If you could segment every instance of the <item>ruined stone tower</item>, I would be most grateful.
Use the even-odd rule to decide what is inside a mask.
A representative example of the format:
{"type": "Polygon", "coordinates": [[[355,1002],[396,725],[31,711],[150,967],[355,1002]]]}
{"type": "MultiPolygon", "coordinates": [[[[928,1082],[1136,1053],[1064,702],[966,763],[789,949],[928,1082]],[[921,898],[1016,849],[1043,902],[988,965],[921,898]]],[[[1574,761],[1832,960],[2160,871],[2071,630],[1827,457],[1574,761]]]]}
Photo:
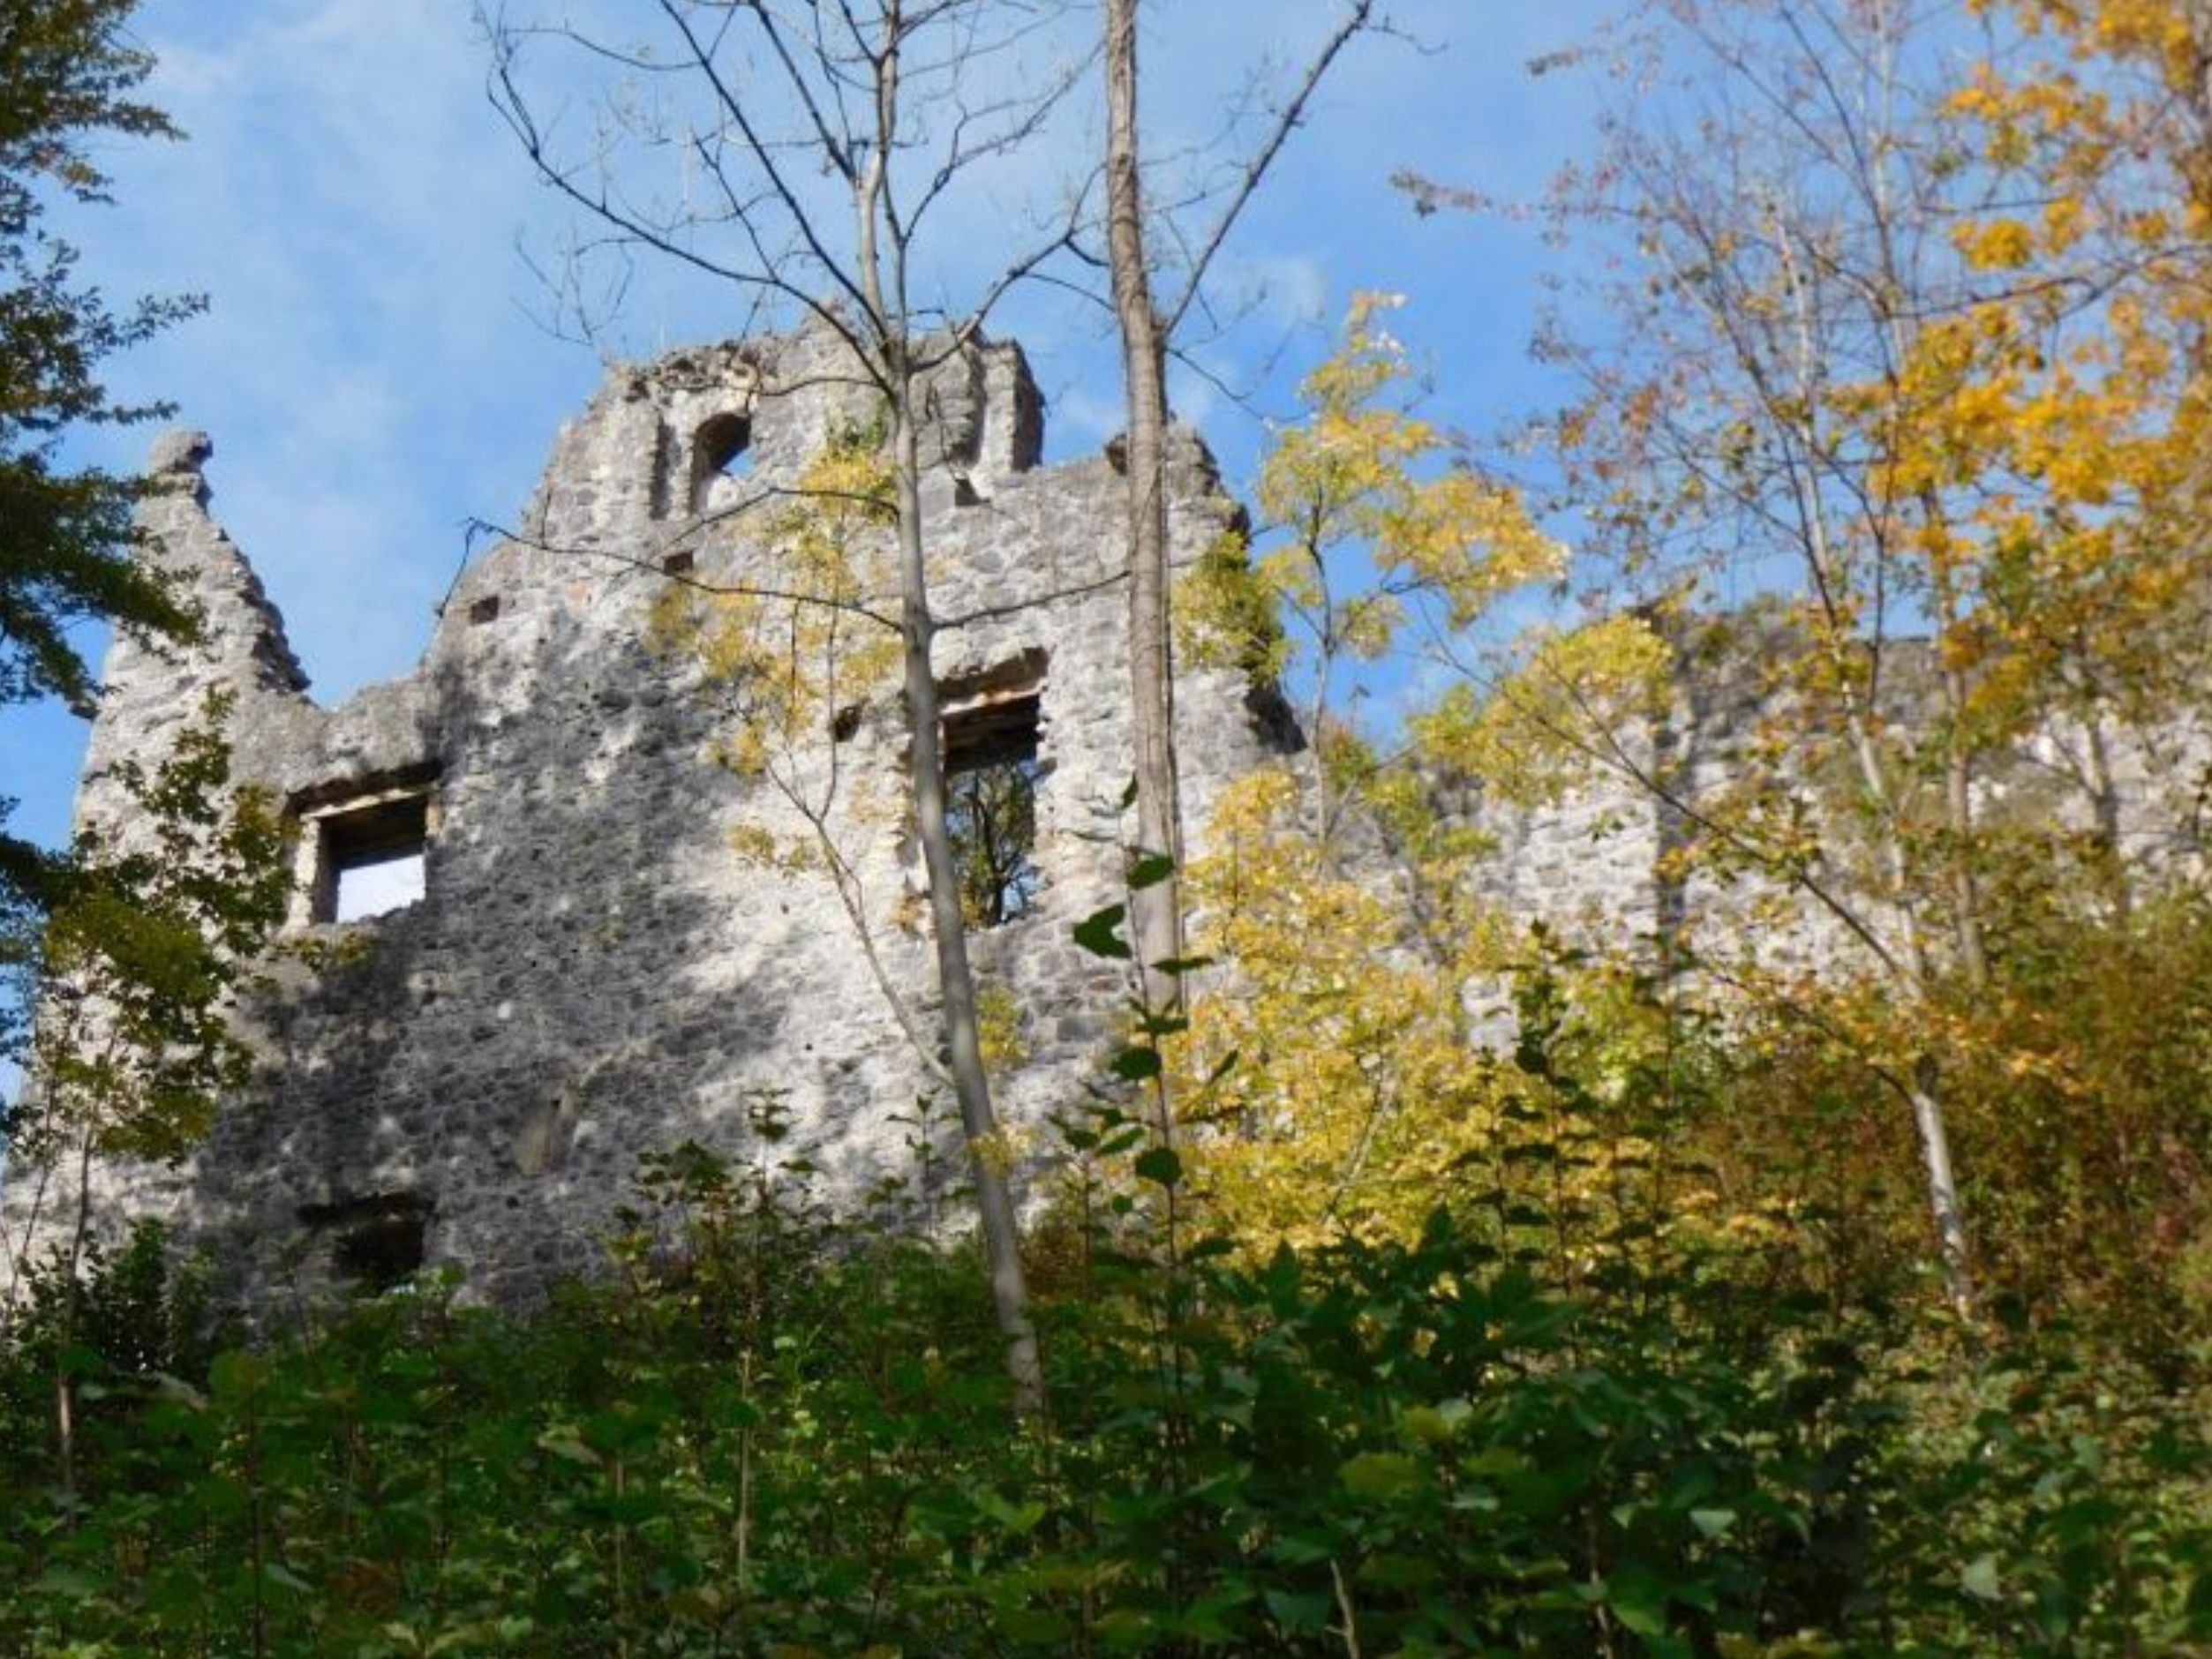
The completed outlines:
{"type": "MultiPolygon", "coordinates": [[[[181,1170],[111,1170],[109,1213],[162,1213],[252,1300],[288,1280],[365,1277],[415,1263],[461,1265],[484,1295],[517,1295],[591,1264],[643,1155],[686,1140],[735,1146],[754,1091],[780,1091],[832,1180],[855,1189],[901,1156],[899,1115],[931,1086],[827,881],[751,867],[733,852],[733,832],[775,813],[767,790],[713,761],[727,715],[695,663],[648,642],[652,606],[672,582],[741,580],[761,520],[734,507],[790,484],[831,432],[870,411],[834,340],[816,334],[703,348],[616,371],[560,437],[522,526],[466,571],[416,670],[325,709],[310,700],[276,611],[207,510],[206,439],[175,433],[157,445],[154,466],[173,486],[144,509],[154,557],[184,575],[207,617],[204,643],[179,661],[117,643],[79,795],[79,816],[95,822],[117,811],[117,762],[159,754],[207,687],[229,689],[238,770],[278,794],[300,829],[293,937],[345,946],[314,970],[289,960],[245,1017],[265,1060],[251,1093],[229,1104],[211,1141],[181,1170]]],[[[1035,784],[1034,878],[1018,914],[975,938],[980,971],[1008,991],[1028,1058],[1001,1086],[1009,1115],[1033,1118],[1072,1099],[1096,1058],[1120,985],[1069,940],[1072,924],[1119,893],[1110,830],[1128,776],[1122,482],[1105,456],[1042,467],[1039,400],[1017,348],[973,347],[933,376],[923,500],[935,587],[948,747],[1021,751],[1035,784]]],[[[880,972],[929,1028],[934,978],[903,815],[856,810],[843,822],[880,972]]],[[[1235,675],[1195,672],[1179,682],[1182,763],[1193,822],[1224,781],[1263,759],[1272,743],[1260,703],[1235,675]]],[[[834,764],[896,798],[907,747],[903,710],[893,695],[840,713],[822,747],[834,764]]],[[[1176,450],[1170,508],[1177,557],[1193,557],[1234,513],[1194,439],[1176,450]]]]}

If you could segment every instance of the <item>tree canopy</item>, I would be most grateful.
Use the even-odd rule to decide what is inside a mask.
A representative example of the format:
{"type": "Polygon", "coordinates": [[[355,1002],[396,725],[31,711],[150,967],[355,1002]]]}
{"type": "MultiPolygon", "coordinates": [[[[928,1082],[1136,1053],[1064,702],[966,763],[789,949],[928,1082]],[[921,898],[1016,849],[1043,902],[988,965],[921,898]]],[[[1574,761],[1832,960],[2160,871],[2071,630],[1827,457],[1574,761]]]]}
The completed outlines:
{"type": "MultiPolygon", "coordinates": [[[[1132,996],[1087,1092],[1061,1103],[1034,1209],[1001,1217],[1021,1316],[939,1227],[925,1104],[901,1167],[854,1194],[762,1087],[719,1141],[644,1150],[603,1280],[526,1317],[473,1311],[436,1271],[254,1348],[213,1355],[156,1240],[83,1247],[25,1275],[24,1316],[0,1334],[0,1653],[1315,1654],[1554,1653],[1599,1656],[2212,1653],[2212,902],[2198,799],[2163,859],[2129,853],[2123,813],[2163,810],[2170,743],[2202,775],[2204,646],[2201,0],[1646,0],[1684,83],[1631,79],[1602,155],[1560,199],[1619,327],[1546,343],[1583,387],[1546,432],[1578,518],[1573,549],[1418,404],[1409,352],[1364,299],[1257,475],[1257,523],[1225,533],[1175,589],[1185,660],[1284,672],[1304,695],[1308,751],[1225,789],[1186,885],[1195,902],[1172,1006],[1132,996]],[[1509,816],[1571,807],[1545,833],[1580,860],[1635,819],[1633,900],[1534,927],[1489,882],[1509,816]],[[1420,717],[1361,725],[1348,683],[1384,657],[1441,696],[1420,717]],[[1503,638],[1518,597],[1582,582],[1591,608],[1503,638]],[[1743,694],[1731,726],[1695,709],[1697,675],[1743,694]]],[[[811,235],[789,157],[808,153],[885,240],[847,278],[866,322],[842,326],[885,413],[828,441],[789,502],[760,501],[758,587],[676,583],[655,619],[734,716],[722,759],[790,810],[738,829],[736,851],[768,870],[835,882],[866,948],[869,914],[834,827],[903,822],[839,772],[864,687],[904,685],[941,940],[1005,915],[1027,843],[1028,733],[960,753],[940,731],[915,443],[927,342],[902,292],[907,220],[884,206],[909,23],[974,16],[969,0],[876,9],[883,30],[814,67],[875,97],[873,138],[837,140],[800,81],[800,150],[755,128],[735,71],[775,60],[779,7],[661,0],[672,19],[771,32],[754,59],[683,34],[726,120],[714,170],[811,235]],[[901,586],[899,628],[869,598],[901,586]]],[[[274,830],[229,843],[206,805],[223,760],[213,740],[139,782],[172,846],[237,850],[216,888],[171,882],[192,859],[119,855],[117,891],[168,905],[161,929],[87,908],[80,1001],[142,1052],[56,1056],[79,1173],[109,1150],[175,1157],[229,1081],[216,980],[280,907],[274,830]]],[[[946,1038],[980,1068],[991,1010],[958,954],[940,959],[946,1038]]],[[[1105,973],[1145,947],[1136,904],[1108,904],[1072,931],[1105,973]]],[[[987,1109],[967,1120],[979,1190],[1016,1156],[987,1109]]],[[[726,274],[757,292],[794,280],[754,233],[726,274]]],[[[554,170],[520,103],[508,110],[553,182],[604,216],[586,172],[554,170]]],[[[618,233],[681,254],[691,226],[613,219],[618,233]]],[[[1129,897],[1169,875],[1148,841],[1129,897]]]]}
{"type": "MultiPolygon", "coordinates": [[[[56,206],[106,203],[108,181],[93,146],[100,134],[173,138],[175,130],[162,112],[132,97],[153,65],[126,33],[136,0],[22,0],[0,17],[0,705],[55,695],[88,709],[96,686],[72,627],[96,619],[172,636],[189,631],[190,617],[175,596],[132,557],[132,508],[142,484],[97,468],[69,465],[62,446],[74,426],[142,421],[165,413],[162,406],[118,402],[101,379],[102,361],[197,309],[196,299],[143,299],[121,314],[79,275],[77,251],[49,226],[56,206]]],[[[52,867],[20,841],[0,835],[0,905],[40,892],[52,867]]]]}

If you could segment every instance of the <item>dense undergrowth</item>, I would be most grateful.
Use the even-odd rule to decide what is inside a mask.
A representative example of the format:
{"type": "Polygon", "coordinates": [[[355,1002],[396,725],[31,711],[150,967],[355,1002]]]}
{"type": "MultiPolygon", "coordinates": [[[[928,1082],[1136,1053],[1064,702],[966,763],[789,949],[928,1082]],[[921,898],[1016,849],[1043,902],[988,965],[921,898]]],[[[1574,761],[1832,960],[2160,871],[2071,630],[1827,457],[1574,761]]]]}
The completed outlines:
{"type": "MultiPolygon", "coordinates": [[[[1510,1155],[1467,1169],[1459,1200],[1413,1235],[1263,1252],[1196,1235],[1180,1167],[1110,1106],[1066,1126],[1062,1198],[1031,1241],[1050,1393],[1042,1421],[1017,1422],[974,1252],[922,1242],[890,1190],[865,1220],[834,1218],[769,1098],[744,1161],[685,1146],[652,1160],[607,1279],[525,1317],[478,1309],[437,1275],[251,1346],[208,1340],[197,1289],[148,1229],[97,1265],[64,1346],[54,1294],[19,1324],[0,1377],[0,1655],[72,1655],[1316,1654],[2171,1654],[2212,1650],[2212,1469],[2193,1363],[2146,1368],[2111,1332],[2054,1321],[1946,1327],[1909,1286],[1825,1287],[1771,1251],[1697,1243],[1647,1204],[1534,1201],[1598,1153],[1534,1116],[1510,1155]],[[70,1379],[81,1420],[73,1468],[57,1468],[50,1424],[55,1377],[70,1379]]],[[[1549,1002],[1524,996],[1521,1068],[1545,1071],[1549,1002]]]]}

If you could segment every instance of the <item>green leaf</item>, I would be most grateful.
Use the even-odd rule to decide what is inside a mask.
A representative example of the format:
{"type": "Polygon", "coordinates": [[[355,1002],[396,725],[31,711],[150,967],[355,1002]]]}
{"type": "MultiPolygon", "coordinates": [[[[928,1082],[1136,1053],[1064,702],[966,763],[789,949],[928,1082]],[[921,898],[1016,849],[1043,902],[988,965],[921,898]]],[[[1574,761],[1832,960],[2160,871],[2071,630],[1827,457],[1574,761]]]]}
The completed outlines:
{"type": "Polygon", "coordinates": [[[1449,1441],[1471,1413],[1464,1400],[1454,1400],[1443,1407],[1418,1405],[1406,1409],[1400,1419],[1400,1429],[1409,1440],[1423,1446],[1435,1446],[1449,1441]]]}
{"type": "Polygon", "coordinates": [[[1719,1508],[1694,1508],[1689,1512],[1690,1520],[1702,1535],[1708,1539],[1717,1539],[1722,1536],[1733,1527],[1738,1517],[1735,1511],[1719,1508]]]}
{"type": "Polygon", "coordinates": [[[1116,904],[1095,912],[1073,927],[1073,938],[1078,947],[1090,954],[1108,958],[1125,960],[1132,957],[1131,948],[1117,931],[1126,916],[1126,906],[1116,904]]]}
{"type": "Polygon", "coordinates": [[[2003,1594],[1994,1555],[1985,1553],[1974,1560],[1961,1572],[1960,1583],[1967,1593],[1983,1602],[1996,1602],[2003,1594]]]}
{"type": "Polygon", "coordinates": [[[1136,1158],[1133,1167],[1138,1176],[1171,1189],[1179,1183],[1183,1172],[1180,1158],[1172,1148],[1154,1147],[1136,1158]]]}
{"type": "Polygon", "coordinates": [[[1402,1498],[1419,1490],[1426,1484],[1426,1471],[1413,1457],[1399,1453],[1373,1452],[1358,1454],[1342,1465],[1338,1477],[1348,1492],[1358,1498],[1382,1501],[1402,1498]]]}
{"type": "Polygon", "coordinates": [[[1117,1054],[1111,1063],[1110,1070],[1117,1076],[1130,1082],[1147,1081],[1160,1077],[1162,1068],[1161,1057],[1157,1050],[1147,1047],[1129,1047],[1117,1054]]]}
{"type": "Polygon", "coordinates": [[[1127,884],[1132,890],[1142,890],[1164,882],[1175,874],[1176,861],[1163,853],[1143,853],[1132,861],[1127,876],[1127,884]]]}
{"type": "Polygon", "coordinates": [[[1067,1652],[1072,1628],[1065,1618],[1050,1611],[1019,1607],[1005,1607],[997,1610],[993,1618],[1000,1635],[1021,1646],[1050,1648],[1059,1652],[1067,1652]]]}
{"type": "Polygon", "coordinates": [[[2185,1604],[2186,1610],[2193,1618],[2212,1618],[2212,1570],[2198,1572],[2192,1582],[2185,1604]]]}
{"type": "Polygon", "coordinates": [[[46,1568],[33,1587],[41,1593],[62,1595],[73,1600],[89,1600],[102,1595],[107,1588],[107,1580],[87,1567],[65,1563],[57,1563],[46,1568]]]}
{"type": "Polygon", "coordinates": [[[1002,1529],[1017,1536],[1026,1535],[1042,1520],[1047,1512],[1045,1503],[1033,1499],[1013,1504],[988,1490],[977,1494],[977,1506],[1002,1529]]]}
{"type": "Polygon", "coordinates": [[[1650,1642],[1662,1641],[1670,1634],[1667,1582],[1648,1568],[1631,1564],[1606,1579],[1606,1603],[1622,1626],[1650,1642]]]}
{"type": "Polygon", "coordinates": [[[205,1411],[208,1403],[206,1396],[190,1384],[165,1372],[155,1371],[152,1380],[158,1399],[180,1404],[194,1411],[205,1411]]]}
{"type": "Polygon", "coordinates": [[[1383,1550],[1370,1556],[1361,1566],[1358,1576],[1361,1581],[1387,1590],[1418,1593],[1435,1584],[1442,1573],[1438,1563],[1423,1556],[1406,1551],[1383,1550]]]}
{"type": "Polygon", "coordinates": [[[1272,1618],[1286,1632],[1319,1631],[1325,1628],[1333,1606],[1333,1598],[1327,1590],[1298,1594],[1270,1588],[1263,1591],[1263,1600],[1272,1618]]]}
{"type": "Polygon", "coordinates": [[[601,1454],[584,1443],[577,1428],[573,1424],[560,1426],[548,1430],[538,1438],[537,1444],[540,1449],[569,1461],[596,1467],[603,1461],[601,1454]]]}
{"type": "Polygon", "coordinates": [[[279,1561],[267,1561],[261,1569],[264,1581],[298,1594],[312,1594],[313,1586],[279,1561]]]}

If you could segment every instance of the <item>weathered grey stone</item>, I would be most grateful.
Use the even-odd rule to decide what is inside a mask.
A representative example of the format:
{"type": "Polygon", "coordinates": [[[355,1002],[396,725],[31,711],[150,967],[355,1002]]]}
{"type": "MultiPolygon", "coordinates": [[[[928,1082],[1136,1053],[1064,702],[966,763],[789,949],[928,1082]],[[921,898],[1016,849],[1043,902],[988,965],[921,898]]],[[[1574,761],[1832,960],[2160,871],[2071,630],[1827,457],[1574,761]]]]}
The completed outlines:
{"type": "MultiPolygon", "coordinates": [[[[526,1295],[588,1257],[645,1154],[690,1137],[737,1149],[751,1091],[784,1092],[801,1134],[848,1191],[899,1168],[905,1136],[888,1118],[932,1086],[869,974],[849,920],[826,882],[767,875],[740,862],[729,842],[741,823],[783,826],[772,792],[713,762],[726,716],[693,664],[648,646],[647,622],[669,553],[688,552],[699,582],[739,581],[751,567],[762,517],[745,499],[789,484],[836,429],[868,422],[875,401],[833,339],[822,333],[694,349],[613,372],[587,409],[562,429],[520,534],[489,549],[458,582],[418,668],[324,709],[310,701],[275,608],[207,510],[204,436],[171,433],[154,447],[154,470],[174,483],[142,509],[154,557],[183,579],[207,619],[197,649],[163,653],[118,642],[79,800],[83,819],[109,822],[121,809],[115,764],[157,754],[204,691],[228,691],[238,767],[300,815],[303,888],[291,933],[347,948],[320,972],[289,963],[243,1016],[265,1055],[259,1079],[180,1172],[108,1171],[109,1215],[157,1210],[214,1255],[249,1302],[267,1303],[281,1280],[327,1272],[334,1229],[356,1214],[420,1217],[425,1261],[461,1265],[486,1295],[526,1295]],[[319,825],[350,801],[428,797],[421,900],[357,924],[314,921],[311,886],[319,825]],[[726,444],[735,420],[749,439],[741,465],[699,475],[703,443],[726,444]]],[[[1072,925],[1120,890],[1110,832],[1128,775],[1122,482],[1099,459],[1039,468],[1037,395],[1018,349],[1000,343],[967,349],[932,376],[929,541],[942,677],[960,683],[1025,664],[1038,676],[1042,734],[1037,906],[979,942],[978,956],[1025,1011],[1031,1059],[1000,1087],[1010,1116],[1033,1118],[1076,1099],[1113,1016],[1115,984],[1064,946],[1072,925]]],[[[840,820],[884,970],[926,1026],[935,1000],[932,946],[920,929],[919,858],[897,812],[844,811],[840,820]]],[[[1191,673],[1178,690],[1193,817],[1276,740],[1248,715],[1239,679],[1191,673]]],[[[905,768],[904,713],[895,694],[869,704],[836,754],[846,774],[898,799],[905,768]]],[[[1232,512],[1195,439],[1183,434],[1176,484],[1177,556],[1193,557],[1232,512]]]]}
{"type": "MultiPolygon", "coordinates": [[[[204,635],[190,651],[117,641],[79,798],[81,821],[112,824],[123,808],[117,764],[158,757],[207,691],[228,693],[239,766],[299,814],[305,857],[294,937],[342,946],[319,972],[284,960],[244,1017],[264,1056],[256,1082],[186,1167],[102,1171],[102,1214],[162,1213],[214,1255],[248,1302],[267,1305],[281,1280],[327,1272],[334,1228],[350,1215],[420,1219],[426,1261],[462,1265],[483,1295],[521,1297],[589,1263],[645,1154],[690,1138],[736,1151],[756,1093],[780,1091],[820,1165],[850,1194],[902,1167],[908,1112],[930,1077],[884,1002],[843,907],[824,881],[765,875],[731,849],[740,825],[791,828],[772,792],[713,762],[728,716],[696,667],[645,642],[666,559],[688,556],[691,581],[728,584],[755,570],[762,515],[833,432],[869,421],[874,400],[832,336],[818,334],[696,348],[612,372],[591,406],[561,430],[521,534],[492,548],[458,582],[418,668],[327,709],[316,706],[253,573],[207,514],[203,434],[160,439],[141,517],[154,554],[200,607],[204,635]],[[351,926],[312,920],[320,815],[360,800],[422,802],[427,858],[420,901],[351,926]],[[738,428],[749,440],[743,464],[702,469],[738,428]]],[[[923,494],[942,682],[968,690],[1035,675],[1041,729],[1037,906],[973,942],[979,971],[1012,994],[1030,1058],[1000,1085],[1005,1112],[1032,1121],[1078,1100],[1121,1015],[1120,980],[1069,942],[1072,924],[1122,894],[1112,831],[1130,772],[1123,576],[1125,484],[1107,455],[1040,467],[1041,403],[1017,348],[975,345],[932,377],[923,494]]],[[[1516,807],[1471,779],[1438,780],[1448,807],[1494,848],[1477,882],[1504,910],[1610,945],[1685,927],[1733,928],[1778,963],[1817,961],[1843,948],[1832,920],[1760,887],[1671,871],[1697,802],[1738,782],[1776,708],[1774,662],[1792,644],[1740,619],[1686,642],[1673,709],[1626,735],[1629,756],[1677,796],[1601,783],[1547,806],[1516,807]]],[[[917,854],[902,817],[849,795],[836,817],[883,971],[926,1032],[937,1006],[917,854]]],[[[1200,826],[1224,784],[1298,742],[1275,690],[1215,671],[1178,679],[1178,750],[1189,822],[1200,826]]],[[[2143,865],[2198,867],[2206,743],[2178,726],[2122,750],[2125,853],[2143,865]]],[[[839,775],[888,800],[901,799],[907,742],[901,700],[882,694],[837,723],[839,775]]],[[[2049,823],[2080,816],[2049,781],[2074,767],[2080,734],[2049,729],[1981,784],[1991,805],[2049,823]]],[[[1193,435],[1176,433],[1170,504],[1174,556],[1192,559],[1240,515],[1193,435]]],[[[1886,718],[1907,732],[1929,705],[1925,669],[1904,649],[1888,679],[1886,718]]],[[[1470,1017],[1501,1036],[1510,1016],[1496,987],[1469,987],[1470,1017]]]]}

